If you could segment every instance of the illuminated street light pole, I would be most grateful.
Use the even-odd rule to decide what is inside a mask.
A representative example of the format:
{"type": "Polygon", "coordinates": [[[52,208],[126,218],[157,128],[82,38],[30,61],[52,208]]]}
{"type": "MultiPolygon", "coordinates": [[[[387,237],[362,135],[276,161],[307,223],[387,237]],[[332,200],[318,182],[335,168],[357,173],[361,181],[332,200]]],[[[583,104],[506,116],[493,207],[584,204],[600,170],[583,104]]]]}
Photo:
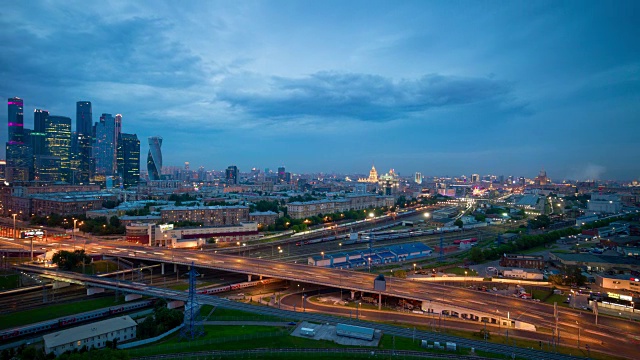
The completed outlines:
{"type": "Polygon", "coordinates": [[[414,274],[416,274],[416,263],[414,263],[413,266],[414,270],[414,274]]]}
{"type": "Polygon", "coordinates": [[[76,226],[78,219],[73,219],[74,226],[73,227],[73,249],[75,252],[76,238],[76,226]]]}

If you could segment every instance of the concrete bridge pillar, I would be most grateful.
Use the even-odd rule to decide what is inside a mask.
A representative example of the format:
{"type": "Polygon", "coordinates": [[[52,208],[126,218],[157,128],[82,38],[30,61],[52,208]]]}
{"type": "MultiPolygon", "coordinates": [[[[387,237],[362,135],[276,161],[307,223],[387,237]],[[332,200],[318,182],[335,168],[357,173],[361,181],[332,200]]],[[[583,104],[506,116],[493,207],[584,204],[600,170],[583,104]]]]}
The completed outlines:
{"type": "Polygon", "coordinates": [[[161,275],[164,275],[165,273],[165,269],[164,265],[166,264],[162,263],[161,264],[161,275]]]}
{"type": "Polygon", "coordinates": [[[248,276],[248,282],[251,282],[252,280],[252,275],[250,274],[246,275],[248,276]]]}
{"type": "Polygon", "coordinates": [[[178,268],[178,265],[174,263],[174,272],[177,272],[178,268]]]}
{"type": "Polygon", "coordinates": [[[262,280],[263,278],[263,276],[261,275],[259,275],[259,280],[262,280]]]}
{"type": "Polygon", "coordinates": [[[378,309],[381,310],[381,306],[382,302],[381,293],[379,294],[378,305],[378,309]]]}
{"type": "Polygon", "coordinates": [[[350,292],[351,296],[350,298],[352,301],[355,297],[355,291],[351,290],[350,292]]]}

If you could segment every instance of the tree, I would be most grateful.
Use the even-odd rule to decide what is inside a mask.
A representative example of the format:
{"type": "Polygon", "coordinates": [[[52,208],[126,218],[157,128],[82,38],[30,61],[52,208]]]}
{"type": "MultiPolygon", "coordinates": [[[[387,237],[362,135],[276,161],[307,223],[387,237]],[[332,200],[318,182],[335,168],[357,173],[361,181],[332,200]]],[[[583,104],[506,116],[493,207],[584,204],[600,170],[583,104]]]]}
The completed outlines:
{"type": "Polygon", "coordinates": [[[72,252],[62,250],[56,253],[52,258],[52,263],[57,264],[60,269],[70,271],[77,267],[82,265],[82,263],[86,264],[90,264],[91,258],[86,255],[84,250],[76,250],[72,252]]]}
{"type": "Polygon", "coordinates": [[[476,214],[475,216],[475,220],[479,222],[483,222],[486,221],[486,216],[483,214],[476,214]]]}
{"type": "Polygon", "coordinates": [[[401,269],[398,270],[394,272],[393,271],[393,276],[403,279],[407,277],[407,274],[405,270],[401,269]]]}
{"type": "Polygon", "coordinates": [[[476,263],[478,263],[482,262],[485,258],[483,252],[477,247],[472,247],[469,253],[469,256],[470,260],[476,263]]]}
{"type": "Polygon", "coordinates": [[[462,220],[461,219],[457,219],[454,223],[454,225],[459,226],[457,227],[462,228],[464,224],[462,220]]]}

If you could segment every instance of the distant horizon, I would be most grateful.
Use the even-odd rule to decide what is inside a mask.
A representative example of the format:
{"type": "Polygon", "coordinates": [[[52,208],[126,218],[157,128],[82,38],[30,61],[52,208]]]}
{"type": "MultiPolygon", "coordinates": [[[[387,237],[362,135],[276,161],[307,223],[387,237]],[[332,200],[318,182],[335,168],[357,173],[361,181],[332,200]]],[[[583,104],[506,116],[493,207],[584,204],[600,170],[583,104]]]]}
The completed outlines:
{"type": "MultiPolygon", "coordinates": [[[[71,2],[60,3],[35,0],[27,8],[15,2],[4,6],[1,24],[0,96],[6,99],[16,96],[24,100],[24,124],[32,129],[34,108],[47,109],[52,115],[67,116],[75,123],[76,101],[92,101],[93,123],[104,113],[123,114],[122,132],[136,134],[141,141],[141,170],[144,166],[150,136],[163,136],[163,163],[180,164],[189,161],[193,168],[225,169],[231,163],[245,169],[261,164],[285,164],[296,173],[367,173],[371,163],[386,173],[391,167],[404,174],[416,173],[455,174],[474,173],[534,177],[543,167],[552,179],[598,180],[613,179],[631,180],[640,178],[637,135],[640,131],[640,48],[637,44],[635,15],[640,11],[640,2],[622,0],[613,5],[594,1],[480,3],[476,2],[374,1],[219,2],[196,1],[183,8],[171,2],[131,3],[114,0],[97,3],[71,2]]],[[[7,111],[0,110],[0,144],[7,142],[7,111]]]]}

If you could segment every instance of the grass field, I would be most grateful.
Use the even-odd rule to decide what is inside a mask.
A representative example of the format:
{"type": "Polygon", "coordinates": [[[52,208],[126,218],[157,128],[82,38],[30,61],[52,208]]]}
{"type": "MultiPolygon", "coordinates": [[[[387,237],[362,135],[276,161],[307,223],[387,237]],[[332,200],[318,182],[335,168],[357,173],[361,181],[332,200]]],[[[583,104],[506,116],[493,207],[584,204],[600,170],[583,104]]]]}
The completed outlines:
{"type": "MultiPolygon", "coordinates": [[[[289,320],[273,316],[263,315],[252,313],[236,310],[217,307],[210,317],[209,316],[209,321],[277,321],[287,321],[289,320]]],[[[208,315],[212,308],[210,306],[206,307],[206,309],[204,305],[202,310],[201,308],[201,314],[204,316],[208,315]]]]}
{"type": "Polygon", "coordinates": [[[104,273],[113,272],[118,270],[117,264],[114,263],[110,261],[94,261],[93,263],[96,274],[100,273],[104,273]]]}
{"type": "Polygon", "coordinates": [[[113,297],[107,297],[96,299],[86,300],[69,303],[52,305],[42,308],[35,309],[17,312],[4,315],[0,315],[0,329],[5,329],[52,319],[73,314],[84,312],[107,307],[122,303],[123,301],[114,302],[113,297]]]}
{"type": "Polygon", "coordinates": [[[479,274],[474,270],[470,269],[466,269],[459,267],[452,267],[454,268],[449,268],[444,270],[444,272],[461,276],[465,276],[465,271],[467,272],[466,276],[476,276],[479,274]]]}
{"type": "Polygon", "coordinates": [[[14,289],[18,287],[18,275],[16,274],[2,274],[4,275],[0,275],[0,290],[7,290],[14,289]]]}

